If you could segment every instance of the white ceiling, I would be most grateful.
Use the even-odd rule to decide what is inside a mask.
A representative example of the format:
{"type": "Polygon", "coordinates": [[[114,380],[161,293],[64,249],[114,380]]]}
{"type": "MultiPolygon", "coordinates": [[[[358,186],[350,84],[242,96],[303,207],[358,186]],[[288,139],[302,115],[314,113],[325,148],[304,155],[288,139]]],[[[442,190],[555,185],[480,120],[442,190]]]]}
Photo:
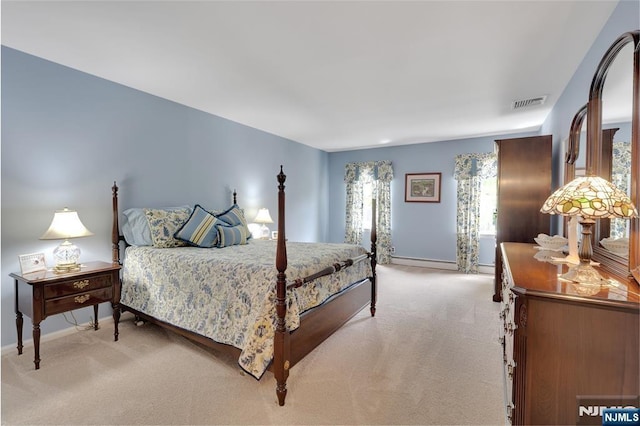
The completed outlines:
{"type": "Polygon", "coordinates": [[[539,129],[616,5],[616,1],[447,1],[110,1],[2,1],[2,43],[6,46],[327,151],[335,151],[382,146],[440,141],[539,129]],[[512,101],[546,95],[546,104],[512,111],[512,101]]]}

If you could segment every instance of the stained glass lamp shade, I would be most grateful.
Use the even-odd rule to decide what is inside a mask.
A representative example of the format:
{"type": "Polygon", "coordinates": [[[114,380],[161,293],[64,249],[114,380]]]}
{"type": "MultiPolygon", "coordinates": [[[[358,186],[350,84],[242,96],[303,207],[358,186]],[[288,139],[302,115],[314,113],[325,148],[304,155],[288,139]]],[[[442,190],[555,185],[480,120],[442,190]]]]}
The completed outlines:
{"type": "Polygon", "coordinates": [[[603,178],[595,176],[583,176],[575,179],[557,190],[546,200],[541,209],[542,213],[570,216],[579,216],[582,227],[582,242],[578,254],[580,260],[579,264],[571,268],[567,273],[563,274],[561,278],[593,287],[593,293],[597,293],[602,280],[599,274],[591,265],[591,258],[593,250],[591,241],[592,227],[596,219],[603,218],[633,218],[639,214],[628,195],[603,178]]]}
{"type": "Polygon", "coordinates": [[[53,239],[60,239],[64,240],[53,252],[56,264],[53,272],[62,273],[80,270],[80,268],[77,262],[80,256],[81,252],[79,248],[69,241],[69,239],[94,235],[82,223],[76,211],[66,209],[56,212],[49,228],[40,238],[44,240],[53,239]]]}

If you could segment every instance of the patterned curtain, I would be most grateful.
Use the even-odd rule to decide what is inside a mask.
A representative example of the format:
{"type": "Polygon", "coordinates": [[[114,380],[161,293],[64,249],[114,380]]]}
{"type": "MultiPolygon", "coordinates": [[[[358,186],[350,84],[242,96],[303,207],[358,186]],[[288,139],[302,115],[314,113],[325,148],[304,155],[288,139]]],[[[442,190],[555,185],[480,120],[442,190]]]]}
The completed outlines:
{"type": "Polygon", "coordinates": [[[495,154],[490,153],[482,154],[464,154],[456,156],[454,177],[457,181],[457,219],[456,223],[457,241],[457,269],[465,273],[478,273],[479,232],[480,222],[481,183],[483,179],[497,176],[497,159],[495,154]]]}
{"type": "MultiPolygon", "coordinates": [[[[614,141],[612,147],[612,165],[611,182],[622,191],[628,194],[630,193],[631,149],[631,145],[630,141],[614,141]]],[[[629,225],[630,221],[626,219],[616,218],[612,218],[610,222],[610,237],[615,238],[629,237],[629,225]]]]}
{"type": "Polygon", "coordinates": [[[373,183],[373,195],[376,199],[377,213],[376,225],[377,229],[377,262],[381,264],[389,264],[391,259],[391,207],[390,184],[393,177],[393,169],[390,161],[380,161],[376,162],[370,162],[348,163],[345,168],[346,198],[346,211],[345,242],[353,244],[362,244],[363,189],[363,184],[368,183],[373,183]]]}

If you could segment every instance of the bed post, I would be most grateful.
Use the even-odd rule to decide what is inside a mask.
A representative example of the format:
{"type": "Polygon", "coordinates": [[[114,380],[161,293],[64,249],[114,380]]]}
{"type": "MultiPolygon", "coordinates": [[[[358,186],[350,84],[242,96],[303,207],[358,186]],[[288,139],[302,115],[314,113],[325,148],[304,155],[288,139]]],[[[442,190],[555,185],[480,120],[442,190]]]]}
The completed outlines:
{"type": "Polygon", "coordinates": [[[377,291],[376,282],[377,246],[376,248],[377,240],[377,216],[376,201],[374,198],[372,201],[372,213],[371,236],[371,259],[370,259],[372,271],[372,277],[370,278],[371,284],[371,304],[370,308],[371,316],[375,316],[376,310],[377,291]]]}
{"type": "MultiPolygon", "coordinates": [[[[112,190],[112,258],[112,263],[115,264],[120,265],[120,244],[119,225],[118,194],[118,188],[115,181],[112,190]]],[[[121,314],[120,302],[121,280],[115,288],[115,293],[113,296],[117,303],[112,303],[113,316],[115,329],[114,334],[114,340],[118,341],[119,332],[118,327],[121,314]]]]}
{"type": "Polygon", "coordinates": [[[277,321],[274,340],[274,373],[277,383],[276,391],[279,405],[283,407],[287,393],[286,382],[289,374],[290,360],[290,335],[287,329],[285,320],[286,314],[286,278],[287,260],[285,232],[285,200],[284,183],[286,179],[281,165],[280,173],[277,175],[278,187],[278,232],[276,254],[276,267],[278,271],[276,286],[276,305],[277,321]]]}
{"type": "Polygon", "coordinates": [[[120,264],[120,255],[119,253],[120,247],[119,243],[120,239],[119,235],[118,208],[118,187],[115,181],[112,188],[112,233],[111,237],[112,243],[112,262],[115,264],[120,264]]]}

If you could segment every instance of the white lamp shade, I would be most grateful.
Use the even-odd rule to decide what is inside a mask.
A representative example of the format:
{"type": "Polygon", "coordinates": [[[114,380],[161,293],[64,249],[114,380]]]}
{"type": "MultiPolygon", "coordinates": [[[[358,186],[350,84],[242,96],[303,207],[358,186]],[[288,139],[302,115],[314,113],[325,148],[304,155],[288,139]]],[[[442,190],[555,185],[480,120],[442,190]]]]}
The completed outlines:
{"type": "Polygon", "coordinates": [[[54,217],[49,228],[40,238],[44,240],[55,239],[63,239],[83,237],[94,235],[82,223],[76,211],[65,208],[64,210],[58,211],[55,212],[54,217]]]}
{"type": "Polygon", "coordinates": [[[255,219],[254,218],[254,222],[259,223],[265,224],[268,223],[273,223],[273,221],[267,208],[260,208],[258,212],[255,219]]]}

